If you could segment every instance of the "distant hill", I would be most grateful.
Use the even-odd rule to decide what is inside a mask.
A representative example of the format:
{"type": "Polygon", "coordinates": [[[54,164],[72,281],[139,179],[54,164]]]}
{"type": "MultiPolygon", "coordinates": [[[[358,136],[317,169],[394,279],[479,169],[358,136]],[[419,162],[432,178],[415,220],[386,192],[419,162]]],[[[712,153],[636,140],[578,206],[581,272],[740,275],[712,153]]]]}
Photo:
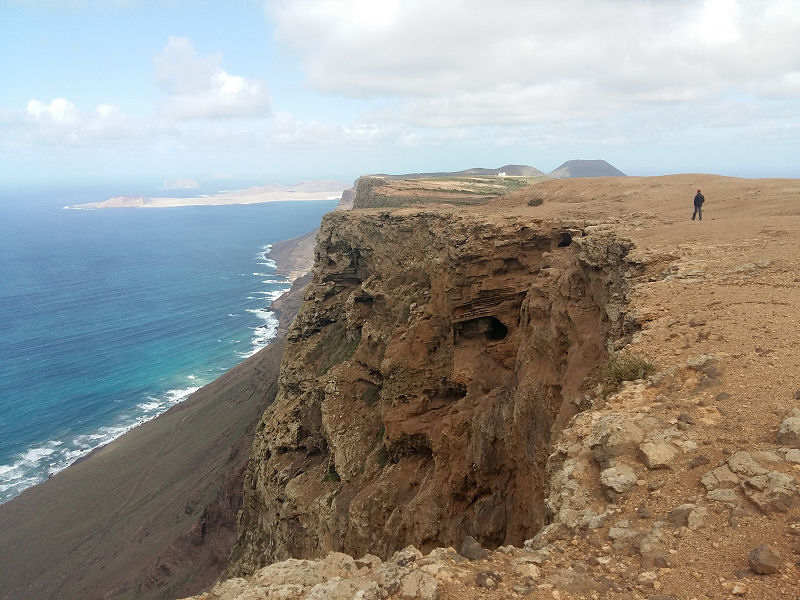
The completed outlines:
{"type": "Polygon", "coordinates": [[[528,165],[507,165],[496,168],[472,168],[455,172],[441,172],[413,173],[396,175],[384,174],[379,174],[380,177],[399,180],[424,178],[441,177],[480,176],[496,176],[502,174],[509,176],[513,176],[532,177],[543,176],[543,172],[536,168],[528,165]]]}
{"type": "Polygon", "coordinates": [[[564,163],[552,172],[547,175],[552,178],[571,178],[594,177],[617,176],[625,176],[627,175],[604,160],[571,160],[564,163]]]}
{"type": "Polygon", "coordinates": [[[518,176],[533,177],[543,175],[543,172],[536,168],[528,165],[506,165],[495,169],[475,168],[469,169],[456,173],[456,175],[499,175],[504,174],[508,176],[518,176]]]}

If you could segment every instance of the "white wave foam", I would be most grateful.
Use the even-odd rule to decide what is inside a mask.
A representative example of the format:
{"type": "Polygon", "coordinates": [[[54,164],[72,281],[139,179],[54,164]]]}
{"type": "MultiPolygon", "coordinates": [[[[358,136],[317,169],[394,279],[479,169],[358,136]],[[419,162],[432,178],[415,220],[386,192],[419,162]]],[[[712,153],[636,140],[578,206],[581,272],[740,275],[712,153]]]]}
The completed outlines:
{"type": "Polygon", "coordinates": [[[150,412],[159,408],[162,404],[158,401],[152,401],[150,402],[142,403],[138,405],[138,408],[146,412],[150,412]]]}
{"type": "Polygon", "coordinates": [[[263,246],[261,252],[257,253],[256,258],[260,262],[256,263],[262,266],[266,266],[273,269],[277,266],[274,260],[270,259],[268,256],[272,247],[271,243],[267,245],[263,246]]]}
{"type": "Polygon", "coordinates": [[[253,314],[260,319],[264,320],[268,320],[275,314],[267,308],[260,308],[258,309],[247,309],[247,312],[253,314]]]}
{"type": "Polygon", "coordinates": [[[248,311],[256,316],[264,322],[262,325],[252,328],[253,334],[251,341],[251,350],[247,352],[239,352],[240,357],[247,357],[251,356],[270,343],[276,335],[279,322],[274,312],[262,307],[261,309],[248,309],[248,311]]]}
{"type": "MultiPolygon", "coordinates": [[[[146,402],[139,403],[132,413],[121,416],[115,424],[98,428],[96,431],[78,435],[67,442],[60,440],[51,440],[31,447],[13,457],[13,463],[0,465],[0,503],[8,501],[21,493],[25,489],[43,481],[52,475],[66,468],[82,457],[94,450],[109,443],[135,427],[154,418],[172,406],[187,398],[190,394],[199,389],[199,385],[169,390],[157,396],[148,397],[146,402]]],[[[190,378],[197,379],[192,374],[190,378]]]]}
{"type": "Polygon", "coordinates": [[[55,448],[47,446],[42,447],[37,447],[31,448],[20,454],[20,462],[33,464],[55,453],[55,448]]]}
{"type": "Polygon", "coordinates": [[[283,288],[285,289],[280,289],[264,293],[265,295],[270,301],[274,301],[284,294],[290,290],[290,288],[283,288]]]}

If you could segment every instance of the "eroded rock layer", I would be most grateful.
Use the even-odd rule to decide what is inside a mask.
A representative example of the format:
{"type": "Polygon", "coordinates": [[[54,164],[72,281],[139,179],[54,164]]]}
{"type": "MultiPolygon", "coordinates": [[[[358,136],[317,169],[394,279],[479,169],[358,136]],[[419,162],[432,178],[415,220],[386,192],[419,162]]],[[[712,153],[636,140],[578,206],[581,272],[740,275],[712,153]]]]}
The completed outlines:
{"type": "Polygon", "coordinates": [[[332,550],[358,555],[370,552],[385,556],[412,543],[423,549],[459,544],[469,534],[485,545],[522,544],[546,523],[544,470],[551,439],[586,402],[607,354],[608,343],[633,329],[625,315],[628,244],[602,232],[551,222],[449,211],[407,209],[393,212],[364,211],[328,214],[319,232],[313,281],[291,330],[281,369],[278,398],[260,421],[245,481],[245,500],[230,571],[242,574],[279,559],[320,557],[332,550]]]}

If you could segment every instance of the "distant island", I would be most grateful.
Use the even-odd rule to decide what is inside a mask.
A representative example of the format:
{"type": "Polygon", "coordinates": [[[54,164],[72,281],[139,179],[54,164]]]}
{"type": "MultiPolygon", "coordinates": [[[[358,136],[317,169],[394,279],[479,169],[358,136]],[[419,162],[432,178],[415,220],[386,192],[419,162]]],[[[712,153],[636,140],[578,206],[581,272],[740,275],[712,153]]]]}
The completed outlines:
{"type": "Polygon", "coordinates": [[[115,196],[104,201],[79,204],[64,207],[68,209],[82,209],[86,210],[112,208],[154,208],[243,204],[252,204],[269,202],[335,200],[340,199],[343,191],[351,186],[348,184],[330,180],[301,182],[292,186],[275,185],[252,187],[240,190],[223,191],[213,194],[188,197],[171,197],[115,196]]]}

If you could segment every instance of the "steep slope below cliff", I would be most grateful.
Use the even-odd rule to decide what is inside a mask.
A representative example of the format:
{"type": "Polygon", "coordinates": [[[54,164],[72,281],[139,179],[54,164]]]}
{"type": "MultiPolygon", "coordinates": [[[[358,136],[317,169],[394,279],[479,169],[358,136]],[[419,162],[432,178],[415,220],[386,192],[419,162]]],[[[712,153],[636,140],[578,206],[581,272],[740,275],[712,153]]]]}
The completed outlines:
{"type": "Polygon", "coordinates": [[[319,233],[314,274],[303,306],[291,330],[282,364],[278,398],[259,424],[245,485],[245,502],[231,568],[240,574],[282,558],[319,556],[330,550],[386,555],[411,543],[424,549],[459,543],[468,534],[491,546],[524,541],[545,524],[544,469],[551,439],[577,411],[607,358],[608,342],[633,330],[624,313],[627,242],[577,226],[461,211],[407,209],[393,212],[363,211],[327,215],[319,233]]]}

